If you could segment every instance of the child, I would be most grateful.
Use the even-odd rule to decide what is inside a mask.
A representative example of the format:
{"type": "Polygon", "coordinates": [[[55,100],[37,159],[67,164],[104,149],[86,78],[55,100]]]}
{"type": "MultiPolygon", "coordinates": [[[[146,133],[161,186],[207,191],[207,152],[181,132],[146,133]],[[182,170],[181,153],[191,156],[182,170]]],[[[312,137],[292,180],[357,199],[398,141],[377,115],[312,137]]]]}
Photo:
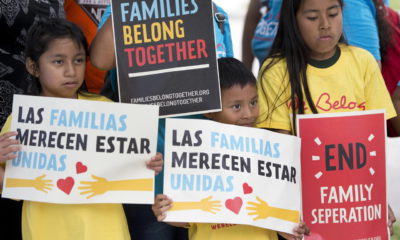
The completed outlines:
{"type": "MultiPolygon", "coordinates": [[[[81,92],[80,88],[84,80],[86,57],[88,53],[86,40],[81,30],[72,23],[62,19],[49,19],[51,20],[40,21],[29,30],[25,55],[27,71],[35,78],[36,87],[32,91],[42,96],[104,101],[111,101],[102,96],[81,92]]],[[[114,239],[130,239],[126,218],[121,204],[53,204],[40,202],[24,201],[22,216],[22,231],[23,239],[114,239]]],[[[10,129],[11,118],[9,117],[3,129],[3,134],[0,138],[0,146],[7,146],[1,149],[1,156],[5,161],[15,157],[11,152],[17,150],[12,146],[17,142],[9,138],[17,134],[13,132],[4,134],[10,129]]],[[[162,154],[158,154],[145,164],[159,172],[162,165],[162,154]]]]}
{"type": "MultiPolygon", "coordinates": [[[[296,134],[296,114],[302,114],[355,111],[375,109],[386,109],[386,115],[388,119],[397,116],[378,66],[371,54],[364,50],[344,44],[342,32],[342,18],[343,0],[288,0],[283,2],[281,10],[278,32],[269,55],[263,64],[259,77],[258,88],[260,107],[260,115],[257,122],[257,127],[277,130],[278,132],[296,134]],[[292,114],[292,125],[290,118],[292,114]]],[[[390,218],[389,227],[393,222],[394,218],[390,218]]],[[[394,214],[389,210],[389,216],[394,214]]]]}
{"type": "MultiPolygon", "coordinates": [[[[220,77],[220,85],[222,93],[222,112],[208,113],[204,115],[208,118],[223,123],[244,126],[253,127],[259,114],[258,99],[256,84],[256,80],[252,73],[239,61],[233,58],[222,58],[218,60],[218,65],[220,77]]],[[[211,224],[203,223],[196,223],[192,224],[184,223],[170,223],[171,225],[183,227],[189,227],[189,239],[193,240],[198,239],[266,239],[264,240],[278,239],[277,232],[271,230],[245,225],[235,225],[225,228],[211,230],[211,224]]],[[[172,200],[165,195],[160,194],[156,196],[153,211],[159,222],[166,218],[165,212],[173,206],[172,200]]],[[[295,230],[293,238],[300,239],[304,233],[308,232],[308,228],[301,222],[295,230]]]]}

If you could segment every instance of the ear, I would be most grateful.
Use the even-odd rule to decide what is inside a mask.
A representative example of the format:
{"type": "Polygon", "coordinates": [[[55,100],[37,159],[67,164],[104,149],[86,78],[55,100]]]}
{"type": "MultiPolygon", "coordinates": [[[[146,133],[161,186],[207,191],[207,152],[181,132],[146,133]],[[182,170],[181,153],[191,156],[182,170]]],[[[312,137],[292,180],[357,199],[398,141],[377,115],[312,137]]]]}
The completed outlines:
{"type": "Polygon", "coordinates": [[[30,58],[27,58],[25,62],[26,68],[29,73],[33,76],[37,77],[38,79],[39,75],[38,68],[36,63],[30,58]]]}

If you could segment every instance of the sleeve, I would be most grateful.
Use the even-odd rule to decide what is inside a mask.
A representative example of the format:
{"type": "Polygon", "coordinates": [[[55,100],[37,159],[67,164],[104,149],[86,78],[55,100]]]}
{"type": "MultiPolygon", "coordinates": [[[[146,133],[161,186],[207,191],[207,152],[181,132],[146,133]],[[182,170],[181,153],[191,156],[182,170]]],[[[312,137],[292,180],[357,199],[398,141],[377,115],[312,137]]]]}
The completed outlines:
{"type": "Polygon", "coordinates": [[[99,29],[103,26],[106,21],[111,15],[111,5],[109,4],[104,11],[104,12],[98,26],[98,30],[99,29]]]}
{"type": "MultiPolygon", "coordinates": [[[[257,122],[256,127],[286,130],[291,131],[291,127],[290,116],[291,112],[289,106],[290,92],[290,88],[282,61],[276,63],[270,68],[267,71],[261,70],[257,84],[260,113],[257,122]]],[[[271,61],[266,61],[262,69],[265,69],[265,66],[271,61]]]]}
{"type": "Polygon", "coordinates": [[[226,50],[226,57],[233,57],[234,55],[233,51],[233,47],[231,33],[230,27],[228,14],[221,8],[217,6],[218,10],[218,11],[222,12],[225,16],[226,20],[224,24],[224,42],[226,50]]]}
{"type": "Polygon", "coordinates": [[[360,0],[345,0],[344,3],[345,3],[343,13],[343,29],[344,35],[349,44],[355,46],[365,49],[371,53],[375,58],[377,60],[381,60],[379,43],[378,30],[376,19],[376,10],[374,5],[372,1],[360,0]]]}
{"type": "Polygon", "coordinates": [[[11,131],[11,125],[12,119],[11,114],[10,114],[7,119],[1,130],[0,134],[3,134],[7,132],[11,131]]]}
{"type": "Polygon", "coordinates": [[[381,109],[386,109],[386,118],[389,119],[394,117],[397,115],[391,98],[389,93],[387,89],[383,78],[378,65],[375,60],[371,57],[365,57],[367,62],[366,66],[365,83],[365,87],[364,92],[366,100],[366,110],[381,109]]]}

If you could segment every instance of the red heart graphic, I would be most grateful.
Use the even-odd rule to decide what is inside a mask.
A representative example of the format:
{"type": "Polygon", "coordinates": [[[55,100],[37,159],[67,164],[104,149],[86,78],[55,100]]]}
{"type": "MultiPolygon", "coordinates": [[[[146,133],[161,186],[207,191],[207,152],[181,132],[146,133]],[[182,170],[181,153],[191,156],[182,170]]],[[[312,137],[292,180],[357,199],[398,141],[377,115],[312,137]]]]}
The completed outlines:
{"type": "Polygon", "coordinates": [[[72,177],[68,177],[64,179],[59,179],[57,182],[57,187],[64,192],[69,195],[71,191],[73,186],[74,186],[74,179],[72,177]]]}
{"type": "Polygon", "coordinates": [[[226,208],[227,208],[236,214],[238,214],[240,210],[243,203],[242,199],[239,197],[235,197],[234,199],[230,199],[226,200],[225,204],[226,208]]]}
{"type": "Polygon", "coordinates": [[[243,190],[244,194],[249,194],[253,192],[253,188],[252,187],[247,184],[249,183],[244,183],[243,186],[243,190]]]}
{"type": "Polygon", "coordinates": [[[87,171],[87,166],[83,164],[81,163],[83,162],[77,162],[76,165],[76,173],[78,174],[83,173],[87,171]]]}

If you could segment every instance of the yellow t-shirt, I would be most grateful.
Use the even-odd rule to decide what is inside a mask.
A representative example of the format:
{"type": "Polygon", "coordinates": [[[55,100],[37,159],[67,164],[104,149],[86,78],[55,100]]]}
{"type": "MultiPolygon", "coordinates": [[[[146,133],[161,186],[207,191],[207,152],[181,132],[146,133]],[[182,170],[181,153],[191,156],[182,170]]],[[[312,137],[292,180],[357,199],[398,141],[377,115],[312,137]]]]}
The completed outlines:
{"type": "MultiPolygon", "coordinates": [[[[126,240],[130,239],[130,235],[123,208],[121,204],[56,204],[28,201],[24,201],[22,212],[22,235],[24,240],[104,240],[126,240]]],[[[93,94],[79,94],[77,99],[100,101],[111,101],[105,97],[93,94]]],[[[11,131],[11,114],[1,132],[11,131]]]]}
{"type": "Polygon", "coordinates": [[[189,228],[189,240],[220,240],[224,239],[231,240],[244,240],[242,239],[251,240],[278,240],[277,232],[270,230],[247,225],[226,224],[206,223],[193,223],[189,228]]]}
{"type": "MultiPolygon", "coordinates": [[[[386,109],[386,119],[394,117],[396,113],[379,68],[373,56],[368,52],[362,49],[356,47],[340,44],[341,55],[337,62],[328,68],[318,68],[308,65],[306,73],[311,97],[319,113],[357,111],[377,109],[386,109]]],[[[291,124],[290,116],[292,112],[290,101],[291,91],[286,66],[285,60],[280,60],[263,74],[259,76],[258,85],[260,115],[257,122],[257,127],[264,128],[282,129],[291,131],[291,124]]],[[[311,112],[306,101],[305,114],[310,114],[311,112]]],[[[268,63],[267,60],[262,67],[261,73],[268,63]]]]}

